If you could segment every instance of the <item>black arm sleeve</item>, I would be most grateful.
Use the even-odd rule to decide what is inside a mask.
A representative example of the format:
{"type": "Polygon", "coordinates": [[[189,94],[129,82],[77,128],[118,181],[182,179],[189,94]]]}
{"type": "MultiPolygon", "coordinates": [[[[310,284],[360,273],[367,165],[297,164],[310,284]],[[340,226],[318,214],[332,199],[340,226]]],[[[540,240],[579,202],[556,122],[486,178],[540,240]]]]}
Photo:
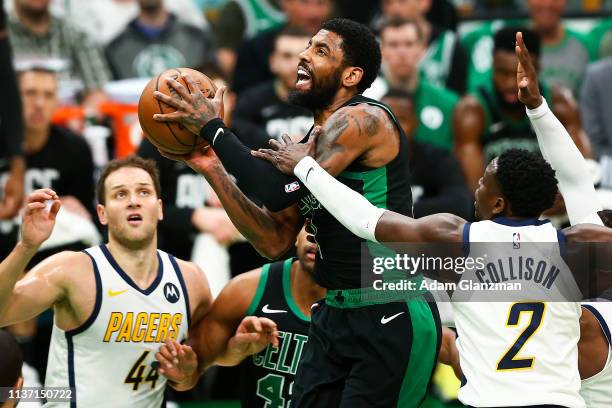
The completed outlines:
{"type": "Polygon", "coordinates": [[[217,118],[207,123],[200,132],[200,136],[208,141],[227,170],[238,179],[239,184],[246,194],[255,196],[265,206],[272,211],[279,211],[296,203],[306,189],[295,176],[288,176],[281,173],[271,164],[264,160],[253,157],[250,153],[250,149],[240,142],[236,135],[227,128],[221,119],[217,118]]]}
{"type": "MultiPolygon", "coordinates": [[[[2,96],[0,99],[0,155],[4,157],[13,157],[22,155],[23,126],[22,119],[22,108],[19,90],[13,66],[9,39],[5,29],[6,16],[3,8],[0,12],[0,89],[2,89],[2,96]]],[[[0,10],[2,7],[2,2],[0,2],[0,10]]]]}

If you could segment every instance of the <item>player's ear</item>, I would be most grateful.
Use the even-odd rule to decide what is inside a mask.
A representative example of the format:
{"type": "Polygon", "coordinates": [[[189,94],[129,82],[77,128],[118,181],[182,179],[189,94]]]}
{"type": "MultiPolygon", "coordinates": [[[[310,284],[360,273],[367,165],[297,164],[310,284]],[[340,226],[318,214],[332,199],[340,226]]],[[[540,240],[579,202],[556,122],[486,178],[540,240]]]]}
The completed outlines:
{"type": "Polygon", "coordinates": [[[363,69],[358,67],[348,67],[344,70],[342,78],[342,82],[345,87],[351,87],[356,86],[362,80],[363,76],[363,69]]]}
{"type": "Polygon", "coordinates": [[[101,225],[106,226],[108,223],[105,212],[105,208],[104,205],[100,204],[97,204],[96,209],[97,214],[101,225]]]}
{"type": "Polygon", "coordinates": [[[503,197],[499,196],[495,198],[495,202],[493,206],[492,211],[493,216],[498,216],[504,214],[504,213],[508,208],[508,203],[503,197]]]}
{"type": "Polygon", "coordinates": [[[158,199],[158,221],[162,221],[163,219],[163,204],[161,199],[158,199]]]}

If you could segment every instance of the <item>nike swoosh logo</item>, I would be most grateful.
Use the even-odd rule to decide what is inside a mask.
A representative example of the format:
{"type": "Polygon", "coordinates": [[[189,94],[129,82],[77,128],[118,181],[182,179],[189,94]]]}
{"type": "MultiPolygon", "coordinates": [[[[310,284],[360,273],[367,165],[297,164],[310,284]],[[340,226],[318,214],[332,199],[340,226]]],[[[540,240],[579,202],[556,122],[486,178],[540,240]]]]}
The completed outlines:
{"type": "Polygon", "coordinates": [[[122,290],[118,291],[112,291],[110,288],[108,291],[108,296],[110,297],[114,297],[122,294],[128,291],[129,289],[122,290]]]}
{"type": "Polygon", "coordinates": [[[265,313],[271,314],[276,313],[287,313],[287,311],[285,310],[281,310],[271,309],[269,308],[269,304],[267,304],[262,308],[262,312],[265,313]]]}
{"type": "Polygon", "coordinates": [[[383,316],[381,319],[381,324],[386,324],[400,315],[404,313],[405,312],[400,312],[396,314],[389,317],[387,317],[383,316]]]}
{"type": "Polygon", "coordinates": [[[223,128],[219,128],[215,134],[214,139],[213,137],[212,145],[214,146],[216,140],[220,133],[223,134],[224,134],[224,132],[223,128]]]}

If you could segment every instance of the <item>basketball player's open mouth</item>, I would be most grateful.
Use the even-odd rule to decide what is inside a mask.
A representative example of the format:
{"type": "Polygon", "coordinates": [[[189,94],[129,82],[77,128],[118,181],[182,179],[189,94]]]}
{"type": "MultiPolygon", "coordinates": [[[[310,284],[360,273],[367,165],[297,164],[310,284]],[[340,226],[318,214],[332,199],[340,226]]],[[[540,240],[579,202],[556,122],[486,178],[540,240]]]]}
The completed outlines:
{"type": "Polygon", "coordinates": [[[130,214],[127,219],[129,224],[132,225],[139,225],[142,221],[142,217],[138,214],[130,214]]]}
{"type": "Polygon", "coordinates": [[[314,261],[316,257],[316,254],[317,250],[316,245],[311,245],[313,246],[308,246],[305,250],[305,254],[308,260],[314,261]]]}
{"type": "Polygon", "coordinates": [[[311,81],[311,75],[303,68],[298,66],[297,75],[296,88],[298,89],[302,89],[306,88],[310,85],[311,81]]]}

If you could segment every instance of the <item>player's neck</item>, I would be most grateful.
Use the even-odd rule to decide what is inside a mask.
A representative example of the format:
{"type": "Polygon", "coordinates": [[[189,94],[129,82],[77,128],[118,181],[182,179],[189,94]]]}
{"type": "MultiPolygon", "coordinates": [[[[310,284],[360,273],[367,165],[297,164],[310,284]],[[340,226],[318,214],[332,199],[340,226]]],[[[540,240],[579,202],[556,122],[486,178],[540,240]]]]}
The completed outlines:
{"type": "Polygon", "coordinates": [[[157,242],[155,238],[141,248],[136,249],[132,248],[128,248],[111,239],[107,245],[108,249],[115,260],[121,268],[140,288],[144,289],[150,286],[150,285],[157,275],[159,266],[156,248],[157,248],[157,242]]]}
{"type": "Polygon", "coordinates": [[[299,261],[292,263],[290,281],[291,293],[298,307],[306,316],[310,316],[311,305],[325,296],[325,289],[316,284],[310,274],[304,270],[299,261]]]}
{"type": "Polygon", "coordinates": [[[33,154],[39,151],[46,145],[49,138],[50,132],[50,126],[42,130],[32,130],[30,129],[26,130],[24,141],[24,150],[26,154],[33,154]]]}
{"type": "Polygon", "coordinates": [[[288,101],[289,93],[289,89],[284,85],[282,80],[278,78],[274,81],[274,86],[275,92],[277,96],[281,101],[286,102],[288,101]]]}
{"type": "Polygon", "coordinates": [[[313,114],[315,125],[323,125],[332,114],[346,104],[346,102],[356,95],[356,93],[343,88],[338,91],[331,104],[327,108],[320,110],[314,111],[313,114]]]}

